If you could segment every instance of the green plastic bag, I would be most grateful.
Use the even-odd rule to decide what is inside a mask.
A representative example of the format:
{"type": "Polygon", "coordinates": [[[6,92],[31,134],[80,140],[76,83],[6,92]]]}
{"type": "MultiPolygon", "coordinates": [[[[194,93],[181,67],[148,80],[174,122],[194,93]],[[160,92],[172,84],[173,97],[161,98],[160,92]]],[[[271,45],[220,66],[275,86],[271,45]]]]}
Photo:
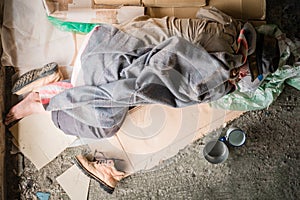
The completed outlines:
{"type": "Polygon", "coordinates": [[[48,19],[54,26],[63,31],[73,32],[77,33],[86,34],[90,32],[95,26],[100,25],[96,23],[89,23],[71,22],[67,22],[54,17],[48,16],[48,19]]]}
{"type": "Polygon", "coordinates": [[[300,46],[299,43],[293,43],[290,39],[286,38],[276,25],[263,25],[257,28],[257,30],[260,33],[276,37],[278,39],[280,51],[280,59],[279,68],[273,73],[267,76],[261,85],[253,92],[242,92],[238,89],[234,92],[225,96],[218,100],[210,103],[212,107],[230,110],[239,110],[243,111],[256,110],[267,108],[280,94],[284,88],[285,84],[286,83],[299,90],[300,90],[300,63],[296,61],[300,60],[300,54],[299,50],[300,46]],[[291,66],[286,64],[287,59],[293,54],[295,62],[291,66]]]}

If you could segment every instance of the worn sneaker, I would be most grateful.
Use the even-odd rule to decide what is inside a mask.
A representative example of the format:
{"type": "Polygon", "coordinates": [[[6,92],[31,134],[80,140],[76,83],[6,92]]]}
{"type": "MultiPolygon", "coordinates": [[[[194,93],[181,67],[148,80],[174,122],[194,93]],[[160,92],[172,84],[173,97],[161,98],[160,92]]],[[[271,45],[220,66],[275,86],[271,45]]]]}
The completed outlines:
{"type": "Polygon", "coordinates": [[[58,64],[54,62],[42,66],[44,67],[36,69],[35,69],[28,72],[19,77],[12,89],[12,93],[19,95],[29,92],[36,88],[47,84],[50,83],[58,81],[62,79],[62,75],[60,71],[59,72],[58,64]]]}
{"type": "Polygon", "coordinates": [[[111,194],[119,181],[123,178],[125,177],[125,173],[117,170],[114,166],[114,160],[110,159],[104,160],[97,160],[92,162],[90,161],[85,157],[81,155],[79,155],[75,157],[75,163],[83,172],[83,173],[99,182],[101,187],[107,192],[111,194]]]}

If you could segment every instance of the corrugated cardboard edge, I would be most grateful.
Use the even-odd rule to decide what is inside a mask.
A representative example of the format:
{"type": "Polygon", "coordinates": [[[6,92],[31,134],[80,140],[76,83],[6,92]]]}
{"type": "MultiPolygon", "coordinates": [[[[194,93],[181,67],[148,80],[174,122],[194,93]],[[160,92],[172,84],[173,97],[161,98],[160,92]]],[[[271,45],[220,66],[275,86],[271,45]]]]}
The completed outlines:
{"type": "Polygon", "coordinates": [[[207,0],[190,0],[186,1],[174,0],[118,0],[114,1],[108,0],[94,0],[94,4],[96,5],[103,6],[119,6],[136,5],[148,7],[199,7],[207,5],[207,0]]]}
{"type": "MultiPolygon", "coordinates": [[[[266,14],[266,0],[225,0],[227,1],[219,0],[199,0],[199,2],[192,0],[188,1],[168,0],[164,0],[160,1],[156,0],[142,0],[138,1],[138,6],[145,7],[145,13],[151,17],[155,17],[174,16],[180,18],[195,18],[198,9],[202,7],[209,7],[213,6],[228,14],[233,17],[237,19],[250,20],[265,20],[266,14]]],[[[121,4],[116,4],[112,3],[108,5],[109,4],[95,4],[93,0],[89,9],[92,11],[97,8],[110,9],[117,9],[124,6],[128,4],[128,0],[121,0],[116,3],[123,3],[121,4]]],[[[42,0],[44,4],[45,9],[48,15],[58,9],[56,4],[50,0],[42,0]]]]}
{"type": "Polygon", "coordinates": [[[137,6],[142,5],[142,0],[112,0],[114,1],[110,0],[91,0],[95,3],[93,4],[100,5],[109,5],[113,6],[115,5],[119,6],[121,5],[128,6],[126,5],[137,6]]]}
{"type": "Polygon", "coordinates": [[[67,11],[57,11],[53,12],[48,15],[67,22],[72,22],[93,23],[102,23],[119,24],[132,19],[141,15],[144,15],[144,7],[140,6],[123,6],[123,7],[112,9],[107,9],[105,8],[101,9],[79,8],[71,8],[67,11]]]}
{"type": "Polygon", "coordinates": [[[195,2],[187,2],[183,1],[179,2],[175,1],[175,2],[171,0],[166,0],[162,2],[163,1],[155,0],[142,0],[142,5],[146,7],[157,7],[166,8],[164,7],[171,8],[177,8],[194,7],[200,7],[208,5],[206,0],[199,0],[195,2]]]}

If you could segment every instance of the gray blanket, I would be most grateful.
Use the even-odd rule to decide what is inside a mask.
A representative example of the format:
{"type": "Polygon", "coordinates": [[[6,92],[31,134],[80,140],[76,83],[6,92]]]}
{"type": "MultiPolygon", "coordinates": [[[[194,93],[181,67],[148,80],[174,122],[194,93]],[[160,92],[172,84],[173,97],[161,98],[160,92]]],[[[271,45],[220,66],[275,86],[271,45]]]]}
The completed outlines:
{"type": "Polygon", "coordinates": [[[52,98],[47,110],[51,111],[58,110],[62,110],[76,119],[88,125],[101,128],[105,131],[116,131],[120,127],[129,108],[134,106],[157,103],[175,107],[182,107],[205,102],[216,100],[234,90],[235,86],[229,83],[229,68],[212,54],[211,55],[203,48],[199,45],[195,45],[180,37],[173,36],[162,42],[157,45],[146,45],[143,41],[124,32],[112,26],[106,25],[102,25],[93,32],[85,49],[81,56],[81,60],[82,70],[80,75],[84,81],[84,85],[67,90],[52,98]]]}

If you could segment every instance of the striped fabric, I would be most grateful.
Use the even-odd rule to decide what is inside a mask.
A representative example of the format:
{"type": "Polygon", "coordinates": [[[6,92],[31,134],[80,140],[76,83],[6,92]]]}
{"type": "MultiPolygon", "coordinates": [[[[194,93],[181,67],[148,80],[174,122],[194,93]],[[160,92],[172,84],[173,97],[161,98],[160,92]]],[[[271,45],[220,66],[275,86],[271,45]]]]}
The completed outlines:
{"type": "Polygon", "coordinates": [[[241,29],[240,32],[239,36],[237,40],[238,46],[237,53],[241,53],[243,56],[243,66],[240,67],[239,72],[239,79],[243,78],[244,77],[249,73],[249,69],[247,61],[248,53],[249,48],[247,40],[245,36],[245,29],[241,29]]]}
{"type": "Polygon", "coordinates": [[[248,44],[247,40],[245,36],[245,29],[241,29],[239,36],[237,40],[238,44],[238,48],[237,53],[241,53],[243,56],[243,62],[245,63],[247,61],[248,51],[248,44]]]}
{"type": "Polygon", "coordinates": [[[73,87],[74,86],[70,83],[66,82],[61,81],[63,82],[55,82],[41,87],[37,90],[35,91],[39,93],[41,100],[42,105],[49,104],[51,98],[56,95],[65,90],[73,87]]]}

